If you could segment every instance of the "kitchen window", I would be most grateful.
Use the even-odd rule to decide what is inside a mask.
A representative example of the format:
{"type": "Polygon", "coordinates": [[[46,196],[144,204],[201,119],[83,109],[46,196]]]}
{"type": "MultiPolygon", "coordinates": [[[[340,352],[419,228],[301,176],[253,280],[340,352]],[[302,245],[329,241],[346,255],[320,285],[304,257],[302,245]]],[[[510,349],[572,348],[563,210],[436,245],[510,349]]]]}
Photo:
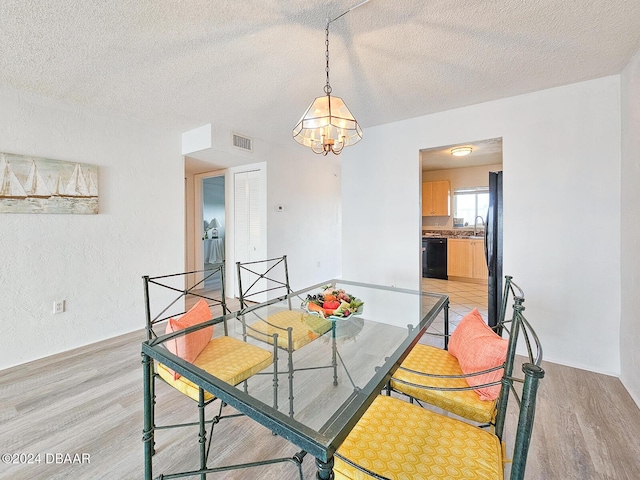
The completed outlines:
{"type": "Polygon", "coordinates": [[[460,188],[454,190],[454,217],[463,219],[463,226],[474,226],[476,217],[480,215],[486,224],[486,217],[489,205],[489,191],[488,187],[472,187],[470,188],[460,188]]]}

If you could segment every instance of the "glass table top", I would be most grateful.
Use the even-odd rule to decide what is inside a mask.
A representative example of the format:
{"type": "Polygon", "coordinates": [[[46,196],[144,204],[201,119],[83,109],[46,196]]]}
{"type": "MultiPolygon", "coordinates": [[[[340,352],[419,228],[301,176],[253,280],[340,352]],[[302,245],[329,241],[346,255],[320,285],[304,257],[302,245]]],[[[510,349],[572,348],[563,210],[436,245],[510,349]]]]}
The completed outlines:
{"type": "Polygon", "coordinates": [[[448,296],[338,280],[333,280],[263,303],[250,306],[242,311],[144,343],[143,352],[182,375],[188,380],[269,428],[310,454],[324,461],[332,455],[421,335],[448,303],[448,296]],[[169,352],[166,347],[167,341],[214,324],[214,337],[227,335],[277,355],[277,377],[273,372],[273,364],[236,386],[224,382],[207,372],[169,352]],[[307,296],[321,293],[327,284],[363,302],[360,311],[345,318],[322,318],[319,314],[311,312],[306,304],[307,296]],[[278,334],[276,342],[280,348],[274,349],[273,332],[278,334]],[[291,330],[291,343],[287,329],[291,330]],[[293,347],[289,355],[289,342],[293,347]]]}

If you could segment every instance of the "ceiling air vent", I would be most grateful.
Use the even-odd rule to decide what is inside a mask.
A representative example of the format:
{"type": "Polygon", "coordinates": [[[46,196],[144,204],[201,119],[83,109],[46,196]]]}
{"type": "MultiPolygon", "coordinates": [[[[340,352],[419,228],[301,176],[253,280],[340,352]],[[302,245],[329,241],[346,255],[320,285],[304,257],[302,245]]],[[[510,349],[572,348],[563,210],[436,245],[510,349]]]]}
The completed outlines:
{"type": "Polygon", "coordinates": [[[248,137],[233,133],[232,138],[233,146],[240,149],[248,152],[252,152],[252,139],[248,137]]]}

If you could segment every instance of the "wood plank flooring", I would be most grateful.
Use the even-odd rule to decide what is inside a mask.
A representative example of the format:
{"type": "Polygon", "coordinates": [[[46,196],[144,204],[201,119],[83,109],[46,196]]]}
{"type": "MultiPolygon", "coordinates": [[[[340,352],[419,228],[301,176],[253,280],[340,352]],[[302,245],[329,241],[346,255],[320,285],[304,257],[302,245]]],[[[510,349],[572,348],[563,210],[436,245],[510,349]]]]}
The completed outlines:
{"type": "MultiPolygon", "coordinates": [[[[12,480],[65,479],[143,479],[142,412],[142,370],[140,362],[140,344],[145,338],[144,331],[139,331],[0,372],[0,454],[40,454],[40,464],[0,464],[0,479],[12,480]],[[77,454],[89,454],[89,463],[56,463],[54,454],[77,454]]],[[[526,478],[531,480],[640,479],[640,411],[617,378],[545,362],[546,375],[541,385],[526,478]]],[[[212,457],[216,466],[234,463],[240,455],[244,461],[294,455],[298,449],[247,418],[224,420],[216,428],[212,457]]],[[[161,430],[156,433],[157,454],[154,460],[155,477],[162,472],[198,468],[197,428],[161,430]]],[[[196,404],[164,384],[158,383],[157,422],[162,423],[197,420],[196,404]]],[[[209,475],[209,479],[297,479],[296,469],[291,463],[247,470],[239,470],[209,475]]],[[[303,464],[305,478],[315,478],[314,458],[307,456],[303,464]]]]}

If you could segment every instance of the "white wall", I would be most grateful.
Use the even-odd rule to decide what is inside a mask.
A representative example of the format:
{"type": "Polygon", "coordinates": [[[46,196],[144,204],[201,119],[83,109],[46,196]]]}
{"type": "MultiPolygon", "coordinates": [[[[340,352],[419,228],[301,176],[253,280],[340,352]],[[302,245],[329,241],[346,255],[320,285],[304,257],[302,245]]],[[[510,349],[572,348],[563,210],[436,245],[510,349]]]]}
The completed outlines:
{"type": "Polygon", "coordinates": [[[159,130],[123,119],[103,115],[12,90],[0,90],[0,151],[95,164],[99,167],[99,215],[0,214],[0,251],[3,257],[0,272],[0,317],[3,329],[0,339],[0,369],[142,328],[144,323],[142,275],[179,271],[184,264],[183,161],[180,152],[180,133],[159,130]],[[67,310],[64,314],[51,315],[54,299],[66,299],[67,310]]]}
{"type": "Polygon", "coordinates": [[[420,241],[419,150],[487,138],[503,137],[504,205],[504,272],[513,276],[526,292],[526,314],[536,327],[544,344],[546,360],[612,374],[619,374],[620,292],[620,76],[612,76],[596,80],[430,115],[367,129],[362,142],[342,154],[342,188],[344,224],[343,229],[343,274],[345,278],[415,288],[420,284],[420,241]]]}
{"type": "Polygon", "coordinates": [[[621,380],[640,407],[640,323],[640,296],[640,256],[638,247],[640,236],[640,49],[621,74],[622,142],[621,254],[622,305],[620,346],[621,354],[621,380]]]}
{"type": "Polygon", "coordinates": [[[269,258],[287,254],[290,282],[294,290],[337,277],[341,274],[342,260],[341,231],[342,227],[340,157],[326,157],[312,153],[310,149],[298,145],[293,142],[291,147],[280,150],[268,160],[267,203],[268,229],[268,252],[269,258]],[[280,204],[284,207],[284,211],[278,212],[275,207],[280,204]]]}

